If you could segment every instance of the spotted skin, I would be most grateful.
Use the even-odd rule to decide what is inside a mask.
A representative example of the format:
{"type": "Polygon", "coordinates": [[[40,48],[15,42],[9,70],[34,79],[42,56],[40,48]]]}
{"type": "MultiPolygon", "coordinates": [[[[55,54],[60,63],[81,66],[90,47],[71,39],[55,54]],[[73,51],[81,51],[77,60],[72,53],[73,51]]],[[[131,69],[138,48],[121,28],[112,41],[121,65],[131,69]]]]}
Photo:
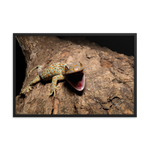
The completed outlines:
{"type": "Polygon", "coordinates": [[[32,90],[32,87],[31,86],[38,82],[42,79],[43,81],[47,81],[52,79],[52,84],[49,96],[53,94],[53,92],[55,97],[55,90],[59,88],[56,85],[58,80],[62,80],[65,79],[65,74],[70,74],[80,71],[84,69],[83,65],[79,62],[67,64],[66,63],[62,63],[58,62],[59,63],[52,64],[43,70],[42,71],[42,66],[37,66],[32,69],[29,73],[28,75],[28,77],[30,73],[37,68],[38,68],[38,74],[34,80],[30,82],[26,88],[21,91],[21,93],[30,92],[28,91],[32,90]]]}

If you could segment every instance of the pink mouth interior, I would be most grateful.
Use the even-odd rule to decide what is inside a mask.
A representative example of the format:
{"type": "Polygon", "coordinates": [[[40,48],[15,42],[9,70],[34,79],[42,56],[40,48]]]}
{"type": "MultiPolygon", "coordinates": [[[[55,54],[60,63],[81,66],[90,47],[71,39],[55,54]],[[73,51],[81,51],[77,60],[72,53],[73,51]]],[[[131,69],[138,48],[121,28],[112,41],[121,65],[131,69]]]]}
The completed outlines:
{"type": "Polygon", "coordinates": [[[66,79],[76,90],[81,91],[84,89],[85,83],[85,76],[83,70],[82,71],[71,74],[66,75],[66,79]]]}

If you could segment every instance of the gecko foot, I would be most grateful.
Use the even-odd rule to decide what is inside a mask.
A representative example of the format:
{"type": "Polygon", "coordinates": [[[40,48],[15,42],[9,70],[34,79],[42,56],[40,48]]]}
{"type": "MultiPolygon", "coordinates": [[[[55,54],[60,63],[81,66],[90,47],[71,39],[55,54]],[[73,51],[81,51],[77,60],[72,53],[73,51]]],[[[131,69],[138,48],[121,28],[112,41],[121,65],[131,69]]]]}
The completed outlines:
{"type": "Polygon", "coordinates": [[[51,92],[51,90],[47,90],[51,93],[46,95],[49,97],[54,93],[54,98],[55,96],[55,90],[51,92]]]}
{"type": "Polygon", "coordinates": [[[55,98],[55,94],[56,90],[59,90],[61,88],[59,84],[57,87],[56,86],[54,90],[47,90],[51,93],[49,94],[47,94],[47,96],[51,96],[54,92],[54,96],[55,98]]]}
{"type": "Polygon", "coordinates": [[[61,86],[59,85],[54,89],[60,90],[61,86]]]}
{"type": "Polygon", "coordinates": [[[25,94],[23,93],[27,92],[28,93],[31,89],[32,91],[32,87],[28,85],[26,88],[21,91],[21,93],[25,94]]]}

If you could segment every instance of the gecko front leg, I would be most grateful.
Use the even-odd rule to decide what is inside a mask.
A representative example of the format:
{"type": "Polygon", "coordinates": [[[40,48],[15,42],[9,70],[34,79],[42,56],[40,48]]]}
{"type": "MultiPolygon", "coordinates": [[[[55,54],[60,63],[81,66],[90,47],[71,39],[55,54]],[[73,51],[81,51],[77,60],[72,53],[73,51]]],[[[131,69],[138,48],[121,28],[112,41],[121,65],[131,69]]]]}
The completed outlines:
{"type": "Polygon", "coordinates": [[[51,96],[54,92],[54,98],[55,96],[55,90],[60,88],[57,86],[56,85],[58,80],[63,80],[64,78],[65,77],[61,74],[59,75],[55,75],[57,76],[52,77],[52,84],[50,92],[51,93],[47,96],[51,96]]]}

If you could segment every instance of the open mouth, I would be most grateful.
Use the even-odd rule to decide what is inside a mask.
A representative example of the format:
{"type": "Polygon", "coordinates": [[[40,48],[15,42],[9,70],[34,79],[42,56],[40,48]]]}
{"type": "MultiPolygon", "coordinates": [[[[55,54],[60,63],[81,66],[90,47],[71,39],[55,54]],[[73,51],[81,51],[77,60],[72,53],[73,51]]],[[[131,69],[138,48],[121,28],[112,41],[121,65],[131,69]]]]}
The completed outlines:
{"type": "Polygon", "coordinates": [[[85,83],[85,77],[83,69],[82,71],[76,72],[77,73],[67,74],[66,76],[66,80],[78,91],[82,91],[84,89],[85,83]]]}

